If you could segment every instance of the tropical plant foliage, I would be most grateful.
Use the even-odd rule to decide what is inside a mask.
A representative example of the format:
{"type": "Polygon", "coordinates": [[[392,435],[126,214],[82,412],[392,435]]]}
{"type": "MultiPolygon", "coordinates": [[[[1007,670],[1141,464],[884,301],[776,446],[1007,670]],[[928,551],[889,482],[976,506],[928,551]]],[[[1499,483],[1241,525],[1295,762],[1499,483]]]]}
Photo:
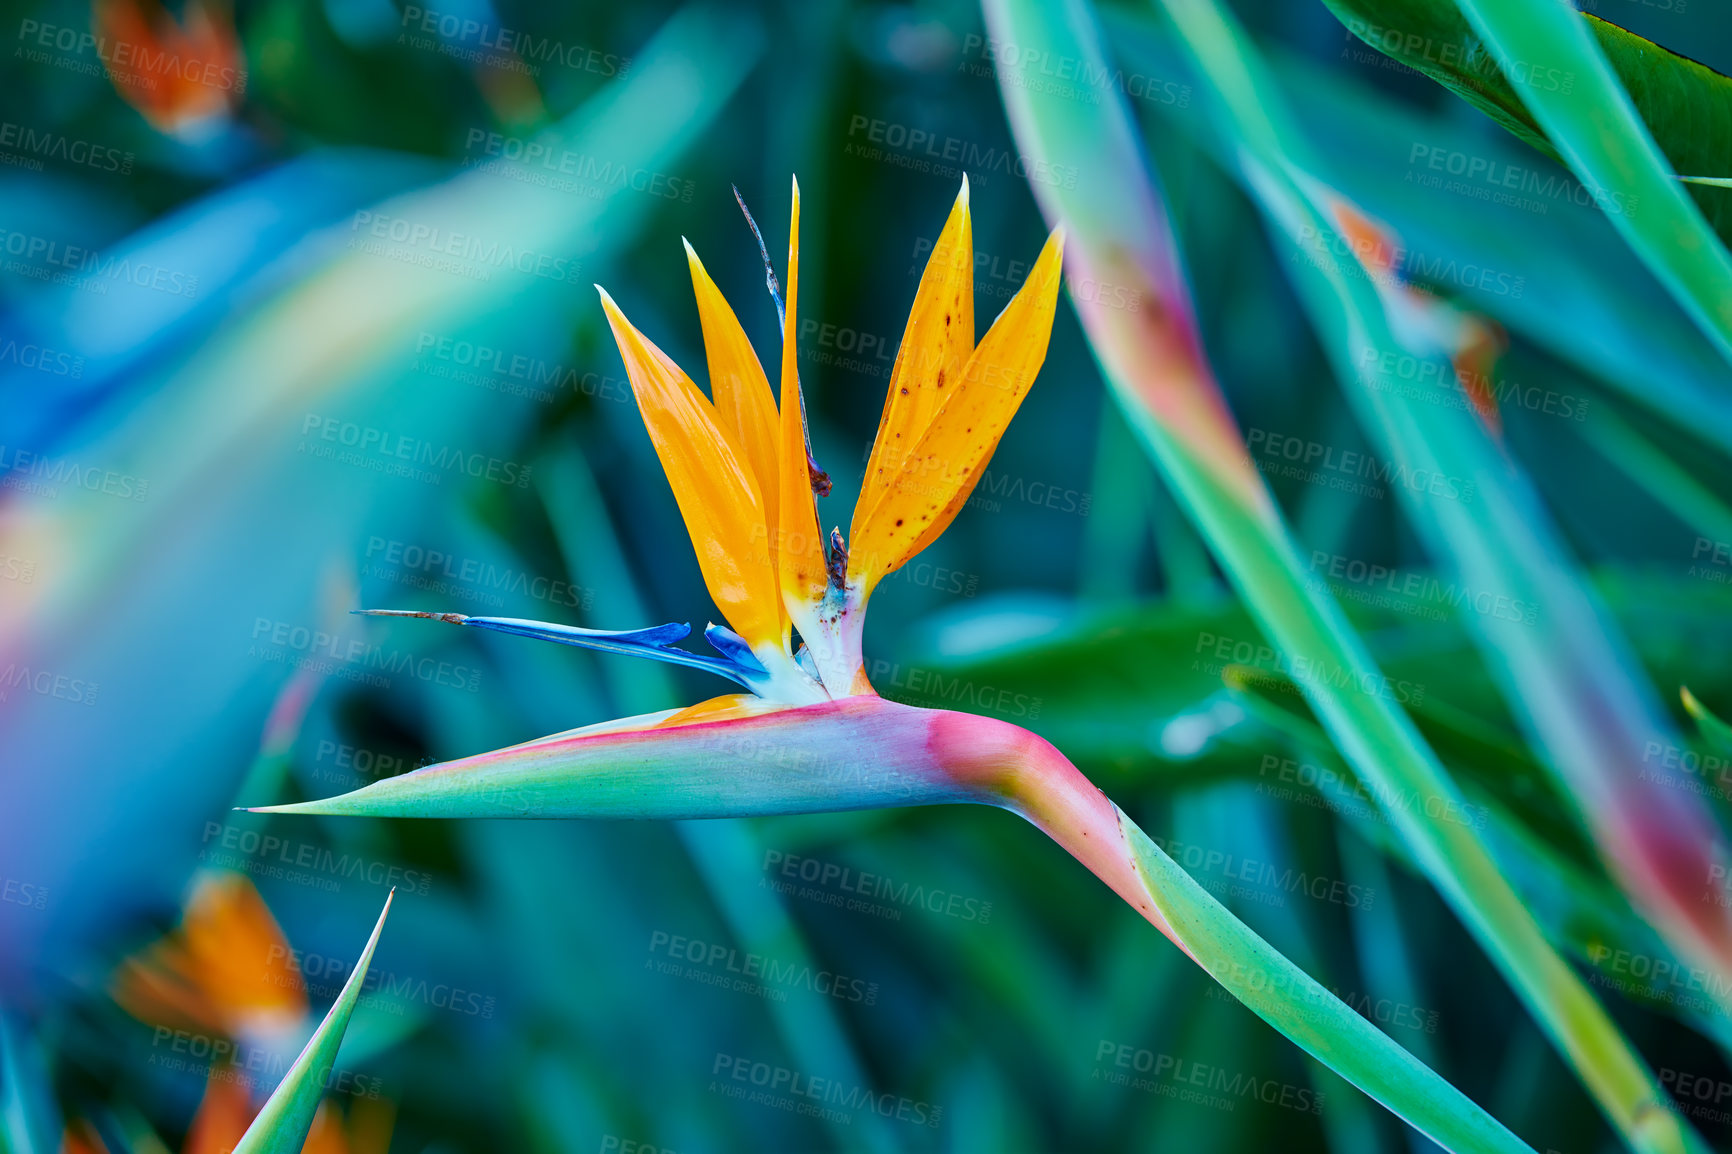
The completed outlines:
{"type": "Polygon", "coordinates": [[[0,112],[0,1152],[1333,1149],[1705,1151],[1732,1136],[1732,878],[1725,834],[1732,769],[1732,263],[1726,256],[1730,33],[1698,6],[1337,0],[1294,7],[1197,0],[522,8],[101,0],[20,10],[0,112]]]}

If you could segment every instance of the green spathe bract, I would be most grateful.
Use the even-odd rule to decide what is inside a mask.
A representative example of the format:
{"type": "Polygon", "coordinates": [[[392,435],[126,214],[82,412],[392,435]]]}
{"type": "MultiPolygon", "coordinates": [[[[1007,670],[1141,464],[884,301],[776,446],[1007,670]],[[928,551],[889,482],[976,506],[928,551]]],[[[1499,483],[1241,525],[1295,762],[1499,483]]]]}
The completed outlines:
{"type": "MultiPolygon", "coordinates": [[[[868,697],[858,697],[722,722],[703,722],[666,728],[625,728],[616,721],[390,777],[336,798],[261,808],[263,812],[442,818],[499,817],[669,819],[821,812],[976,800],[965,784],[946,778],[931,758],[932,725],[940,713],[868,697]]],[[[652,725],[662,714],[631,720],[652,725]]]]}
{"type": "Polygon", "coordinates": [[[1021,815],[1071,853],[1252,1009],[1308,1051],[1448,1149],[1520,1152],[1528,1148],[1489,1115],[1275,950],[1199,887],[1049,742],[1006,722],[969,714],[918,708],[867,695],[757,716],[647,730],[607,724],[419,770],[334,798],[269,808],[264,811],[374,816],[682,818],[801,813],[956,802],[996,805],[1021,815]]]}
{"type": "Polygon", "coordinates": [[[359,996],[394,896],[393,889],[353,970],[332,1007],[235,1148],[235,1154],[297,1154],[302,1150],[342,1043],[342,1038],[359,996]]]}

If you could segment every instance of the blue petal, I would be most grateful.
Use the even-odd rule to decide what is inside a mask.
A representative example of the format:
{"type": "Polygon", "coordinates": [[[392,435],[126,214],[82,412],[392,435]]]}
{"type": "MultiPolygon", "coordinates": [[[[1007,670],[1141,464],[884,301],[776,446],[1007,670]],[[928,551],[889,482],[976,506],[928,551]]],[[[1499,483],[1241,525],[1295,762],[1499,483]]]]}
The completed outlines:
{"type": "MultiPolygon", "coordinates": [[[[749,689],[753,689],[752,674],[763,675],[762,665],[746,649],[746,657],[751,664],[699,654],[673,647],[673,643],[690,635],[690,625],[673,623],[627,631],[605,631],[524,619],[468,616],[462,614],[391,610],[355,610],[356,615],[420,618],[470,626],[602,651],[651,658],[701,669],[732,679],[749,689]]],[[[729,652],[718,645],[719,652],[729,652]]]]}
{"type": "Polygon", "coordinates": [[[748,671],[767,676],[768,672],[742,637],[726,627],[711,623],[706,627],[705,636],[711,645],[728,660],[748,671]]]}

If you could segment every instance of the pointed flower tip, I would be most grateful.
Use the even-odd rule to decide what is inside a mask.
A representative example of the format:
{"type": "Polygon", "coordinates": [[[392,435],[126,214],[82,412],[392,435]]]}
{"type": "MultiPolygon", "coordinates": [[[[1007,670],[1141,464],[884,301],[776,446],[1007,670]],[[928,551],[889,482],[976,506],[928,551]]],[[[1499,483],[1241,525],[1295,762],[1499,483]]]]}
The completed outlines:
{"type": "Polygon", "coordinates": [[[358,615],[436,620],[444,622],[462,624],[470,619],[465,615],[454,613],[445,613],[425,611],[387,610],[381,609],[359,609],[350,611],[352,615],[358,615]]]}

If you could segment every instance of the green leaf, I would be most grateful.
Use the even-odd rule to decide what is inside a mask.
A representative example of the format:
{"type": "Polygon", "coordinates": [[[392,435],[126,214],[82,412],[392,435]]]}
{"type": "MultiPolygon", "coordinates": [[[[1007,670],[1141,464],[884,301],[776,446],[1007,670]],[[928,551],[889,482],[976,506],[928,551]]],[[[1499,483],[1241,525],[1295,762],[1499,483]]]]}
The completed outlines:
{"type": "Polygon", "coordinates": [[[973,786],[949,777],[928,748],[940,711],[911,708],[867,695],[704,724],[657,727],[673,710],[595,725],[389,777],[337,797],[259,808],[254,812],[441,818],[507,817],[633,819],[707,818],[822,812],[980,800],[973,786]]]}
{"type": "MultiPolygon", "coordinates": [[[[1388,815],[1435,885],[1495,961],[1628,1142],[1642,1151],[1683,1151],[1697,1145],[1689,1131],[1663,1109],[1664,1093],[1585,983],[1555,950],[1477,832],[1432,816],[1461,802],[1461,793],[1400,707],[1404,694],[1375,664],[1327,591],[1316,591],[1269,494],[1253,470],[1250,485],[1236,467],[1248,459],[1203,359],[1171,233],[1122,100],[1110,92],[1098,106],[1006,83],[1001,87],[1021,151],[1058,171],[1096,174],[1076,187],[1030,182],[1049,220],[1070,228],[1067,266],[1073,275],[1147,290],[1153,301],[1126,317],[1082,301],[1076,308],[1104,373],[1171,484],[1198,523],[1277,654],[1279,667],[1291,671],[1355,771],[1387,795],[1423,797],[1419,811],[1393,807],[1388,815]]],[[[1162,4],[1215,93],[1232,109],[1228,128],[1250,181],[1277,199],[1283,226],[1331,234],[1294,184],[1305,177],[1285,159],[1281,133],[1259,107],[1274,97],[1259,80],[1260,64],[1228,13],[1210,0],[1165,0],[1162,4]]],[[[1000,40],[1109,74],[1086,5],[1042,6],[1027,0],[988,0],[988,25],[1000,40]]]]}
{"type": "Polygon", "coordinates": [[[1703,735],[1722,749],[1732,752],[1732,727],[1703,705],[1687,687],[1681,685],[1680,694],[1684,707],[1696,721],[1703,735]]]}
{"type": "MultiPolygon", "coordinates": [[[[1600,211],[1573,201],[1574,178],[1512,139],[1488,135],[1447,108],[1434,112],[1387,100],[1380,91],[1348,70],[1322,67],[1306,57],[1271,49],[1271,63],[1294,119],[1314,146],[1314,174],[1393,228],[1409,248],[1403,271],[1448,297],[1461,300],[1642,406],[1649,407],[1721,449],[1732,453],[1732,393],[1725,388],[1726,365],[1718,350],[1654,280],[1600,211]],[[1491,180],[1517,170],[1532,185],[1527,207],[1468,199],[1425,186],[1430,163],[1454,163],[1481,164],[1483,191],[1498,192],[1491,180]]],[[[1176,45],[1170,28],[1143,11],[1113,9],[1102,12],[1112,45],[1126,68],[1200,89],[1204,83],[1176,45]]],[[[1145,103],[1145,114],[1177,127],[1229,172],[1236,167],[1232,143],[1220,135],[1201,100],[1182,104],[1145,103]]],[[[1603,409],[1595,397],[1570,396],[1560,418],[1580,423],[1603,409]]],[[[1509,405],[1525,374],[1512,370],[1491,385],[1499,405],[1509,405]]]]}
{"type": "Polygon", "coordinates": [[[1732,196],[1698,185],[1685,192],[1673,172],[1715,175],[1732,149],[1732,80],[1556,0],[1461,0],[1459,11],[1446,0],[1401,0],[1389,4],[1331,1],[1350,27],[1402,48],[1399,58],[1444,82],[1522,137],[1566,162],[1631,246],[1728,357],[1732,359],[1732,258],[1719,240],[1732,229],[1732,196]],[[1703,217],[1705,200],[1719,232],[1703,217]]]}
{"type": "Polygon", "coordinates": [[[1319,984],[1232,915],[1126,817],[1120,823],[1148,890],[1177,938],[1197,962],[1240,1001],[1318,1059],[1447,1150],[1526,1151],[1530,1148],[1474,1103],[1319,984]]]}
{"type": "MultiPolygon", "coordinates": [[[[1487,113],[1516,136],[1559,161],[1564,160],[1470,21],[1449,0],[1323,0],[1350,32],[1382,53],[1434,79],[1487,113]]],[[[1732,153],[1732,79],[1595,16],[1581,12],[1580,19],[1591,32],[1658,145],[1676,172],[1714,173],[1725,168],[1732,153]]],[[[1704,191],[1693,198],[1722,239],[1732,238],[1732,195],[1704,191]]],[[[1680,178],[1701,184],[1732,187],[1725,175],[1680,178]]]]}
{"type": "Polygon", "coordinates": [[[1377,278],[1383,267],[1362,265],[1337,231],[1345,212],[1337,195],[1316,179],[1306,140],[1290,128],[1272,89],[1251,81],[1225,102],[1227,135],[1255,141],[1256,161],[1242,166],[1241,177],[1275,231],[1298,245],[1297,286],[1359,419],[1383,457],[1411,476],[1473,478],[1474,492],[1446,501],[1406,484],[1394,487],[1410,520],[1444,568],[1445,580],[1466,594],[1459,609],[1524,728],[1559,775],[1562,795],[1573,799],[1614,877],[1678,953],[1723,974],[1732,972],[1732,923],[1724,909],[1701,902],[1698,881],[1726,856],[1713,818],[1693,796],[1637,774],[1651,741],[1670,739],[1671,724],[1627,643],[1586,586],[1534,486],[1469,409],[1427,403],[1385,367],[1413,357],[1454,392],[1455,368],[1446,341],[1419,334],[1448,307],[1377,278]]]}
{"type": "Polygon", "coordinates": [[[305,1142],[342,1042],[343,1036],[359,996],[394,896],[393,889],[353,970],[332,1007],[235,1148],[234,1154],[299,1154],[305,1142]]]}

